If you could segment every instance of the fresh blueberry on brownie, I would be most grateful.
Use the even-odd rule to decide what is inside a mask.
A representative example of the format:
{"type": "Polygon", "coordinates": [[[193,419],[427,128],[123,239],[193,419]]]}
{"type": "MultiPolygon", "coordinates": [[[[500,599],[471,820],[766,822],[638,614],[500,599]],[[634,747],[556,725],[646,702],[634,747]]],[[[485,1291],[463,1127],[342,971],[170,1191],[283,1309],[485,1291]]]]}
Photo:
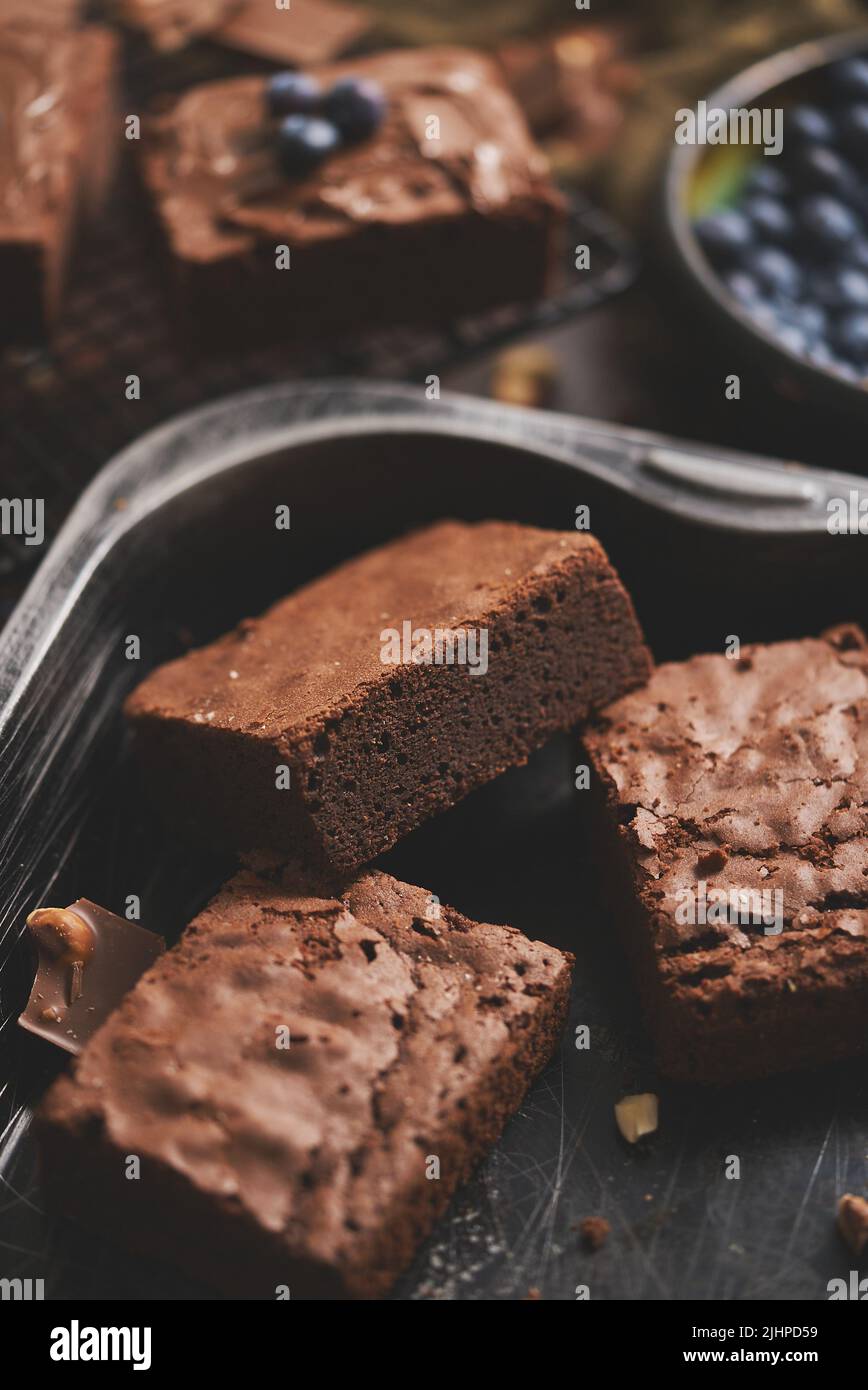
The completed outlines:
{"type": "Polygon", "coordinates": [[[319,117],[299,114],[293,114],[285,117],[280,124],[278,134],[281,166],[288,175],[304,174],[315,168],[326,158],[340,147],[340,133],[332,123],[319,117]]]}
{"type": "Polygon", "coordinates": [[[266,97],[269,113],[274,116],[311,113],[317,108],[322,98],[322,90],[320,84],[312,75],[294,71],[285,71],[275,74],[269,81],[266,88],[266,97]]]}
{"type": "Polygon", "coordinates": [[[381,126],[386,110],[386,99],[382,85],[371,79],[350,76],[338,80],[325,92],[315,76],[287,70],[269,79],[265,89],[266,106],[270,115],[283,118],[278,128],[278,151],[282,170],[290,177],[301,176],[310,172],[330,156],[342,148],[368,139],[381,126]]]}
{"type": "Polygon", "coordinates": [[[385,95],[381,86],[371,79],[348,77],[336,82],[326,96],[323,105],[324,113],[337,127],[346,141],[352,143],[368,138],[381,125],[385,112],[385,95]]]}

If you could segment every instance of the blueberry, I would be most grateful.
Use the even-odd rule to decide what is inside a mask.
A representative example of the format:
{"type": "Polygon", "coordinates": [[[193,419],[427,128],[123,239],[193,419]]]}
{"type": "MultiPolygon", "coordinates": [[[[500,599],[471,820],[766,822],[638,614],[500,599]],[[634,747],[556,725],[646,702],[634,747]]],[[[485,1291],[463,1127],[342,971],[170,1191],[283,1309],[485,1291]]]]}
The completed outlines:
{"type": "Polygon", "coordinates": [[[832,351],[827,342],[823,339],[819,339],[813,343],[809,344],[806,356],[816,365],[822,367],[828,367],[833,365],[836,360],[832,351]]]}
{"type": "Polygon", "coordinates": [[[315,117],[299,114],[293,114],[285,117],[280,123],[278,133],[278,145],[282,167],[286,173],[292,176],[309,172],[340,147],[340,133],[331,122],[315,117]]]}
{"type": "Polygon", "coordinates": [[[271,77],[266,88],[266,97],[269,113],[273,116],[310,113],[318,106],[322,96],[321,86],[316,79],[304,73],[292,71],[282,71],[271,77]]]}
{"type": "Polygon", "coordinates": [[[860,366],[868,366],[868,311],[857,310],[845,314],[834,327],[833,344],[844,358],[860,366]]]}
{"type": "Polygon", "coordinates": [[[848,94],[858,98],[868,98],[868,59],[861,57],[854,57],[837,63],[831,70],[831,76],[836,86],[848,94]]]}
{"type": "Polygon", "coordinates": [[[826,310],[837,310],[842,307],[841,290],[836,272],[822,270],[814,273],[811,282],[811,293],[812,299],[826,310]]]}
{"type": "Polygon", "coordinates": [[[861,233],[862,228],[858,218],[845,204],[836,199],[823,195],[815,195],[804,200],[799,209],[801,226],[811,242],[821,249],[839,249],[861,233]]]}
{"type": "Polygon", "coordinates": [[[789,240],[794,230],[794,221],[791,213],[784,203],[775,198],[762,194],[756,194],[744,199],[741,209],[756,229],[762,239],[777,242],[785,242],[789,240]]]}
{"type": "Polygon", "coordinates": [[[777,338],[782,345],[792,352],[800,355],[804,354],[808,346],[808,340],[806,334],[795,324],[779,322],[775,330],[777,338]]]}
{"type": "Polygon", "coordinates": [[[846,267],[839,271],[837,277],[841,291],[842,303],[848,306],[868,308],[868,272],[856,268],[846,267]]]}
{"type": "Polygon", "coordinates": [[[765,194],[774,198],[783,198],[788,194],[790,185],[789,180],[785,172],[771,160],[764,160],[752,169],[748,175],[746,182],[746,189],[747,193],[765,194]]]}
{"type": "Polygon", "coordinates": [[[362,78],[346,78],[337,82],[326,95],[323,105],[324,113],[337,127],[347,142],[360,141],[370,136],[382,122],[386,108],[386,99],[383,89],[378,83],[362,78]]]}
{"type": "Polygon", "coordinates": [[[732,296],[742,305],[749,306],[757,302],[760,298],[760,290],[757,281],[749,274],[740,270],[733,270],[724,277],[724,283],[732,296]]]}
{"type": "Polygon", "coordinates": [[[793,161],[793,171],[798,185],[803,188],[821,190],[848,195],[857,186],[857,178],[852,168],[836,150],[820,145],[809,145],[798,151],[793,161]]]}
{"type": "Polygon", "coordinates": [[[696,223],[695,230],[698,239],[703,248],[712,259],[730,260],[735,258],[751,244],[752,236],[750,224],[742,213],[732,209],[723,209],[709,214],[696,223]]]}
{"type": "Polygon", "coordinates": [[[757,326],[774,332],[777,330],[778,316],[774,307],[767,301],[761,299],[746,307],[750,317],[757,326]]]}
{"type": "Polygon", "coordinates": [[[853,266],[868,270],[868,237],[856,237],[847,247],[844,253],[849,264],[853,266]]]}
{"type": "Polygon", "coordinates": [[[834,359],[832,365],[832,369],[839,375],[852,382],[857,382],[863,379],[863,373],[846,360],[838,359],[834,359]]]}
{"type": "Polygon", "coordinates": [[[868,308],[868,272],[855,267],[844,266],[831,271],[822,282],[823,302],[836,309],[847,309],[868,308]]]}
{"type": "Polygon", "coordinates": [[[820,108],[801,103],[786,110],[784,116],[784,139],[785,147],[788,140],[800,146],[807,144],[828,144],[833,142],[835,137],[835,128],[832,118],[820,108]]]}
{"type": "Polygon", "coordinates": [[[764,246],[751,249],[743,258],[743,268],[754,277],[765,292],[783,297],[795,298],[799,294],[801,287],[801,273],[794,259],[783,251],[775,247],[764,246]]]}
{"type": "Polygon", "coordinates": [[[788,307],[786,315],[787,321],[800,330],[810,342],[814,342],[822,338],[827,328],[827,316],[825,311],[819,304],[811,303],[798,303],[788,307]]]}
{"type": "Polygon", "coordinates": [[[863,156],[868,150],[868,101],[850,106],[841,114],[840,124],[842,144],[855,155],[863,156]]]}

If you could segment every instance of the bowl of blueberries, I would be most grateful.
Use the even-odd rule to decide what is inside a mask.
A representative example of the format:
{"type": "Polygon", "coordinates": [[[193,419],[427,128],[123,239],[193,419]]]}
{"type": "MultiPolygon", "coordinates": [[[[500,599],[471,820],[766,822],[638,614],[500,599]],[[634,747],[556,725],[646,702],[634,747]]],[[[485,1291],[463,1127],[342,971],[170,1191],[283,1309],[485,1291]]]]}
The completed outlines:
{"type": "Polygon", "coordinates": [[[700,139],[676,143],[664,180],[664,217],[671,251],[703,308],[761,357],[775,385],[790,395],[864,409],[868,401],[868,30],[857,34],[810,42],[752,66],[709,97],[696,112],[700,139]]]}

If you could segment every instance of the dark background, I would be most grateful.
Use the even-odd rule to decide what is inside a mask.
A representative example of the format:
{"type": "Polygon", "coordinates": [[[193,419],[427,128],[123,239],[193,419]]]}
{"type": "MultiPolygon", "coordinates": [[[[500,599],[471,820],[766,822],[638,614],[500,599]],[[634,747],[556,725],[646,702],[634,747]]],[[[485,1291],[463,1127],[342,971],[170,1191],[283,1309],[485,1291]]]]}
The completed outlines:
{"type": "MultiPolygon", "coordinates": [[[[594,1298],[752,1300],[824,1299],[827,1280],[856,1264],[834,1232],[834,1204],[842,1190],[864,1191],[866,1168],[866,1078],[863,1064],[721,1092],[692,1093],[660,1085],[606,916],[597,908],[595,870],[571,792],[572,746],[564,739],[386,857],[383,866],[416,882],[435,882],[440,897],[481,920],[502,920],[577,952],[576,988],[563,1047],[478,1175],[467,1185],[397,1291],[412,1298],[572,1298],[576,1283],[588,1282],[594,1298]],[[629,1150],[614,1131],[611,1106],[623,1093],[648,1087],[661,1093],[661,1130],[652,1143],[629,1150]],[[611,1221],[611,1241],[597,1256],[582,1251],[577,1225],[591,1214],[611,1221]],[[596,1046],[578,1054],[571,1041],[578,1022],[591,1024],[596,1046]],[[732,1152],[742,1157],[743,1181],[722,1180],[723,1160],[732,1152]]],[[[534,43],[551,26],[592,23],[612,40],[597,86],[597,116],[585,108],[539,133],[575,186],[629,228],[643,268],[625,294],[549,331],[519,331],[517,341],[543,343],[554,355],[554,378],[545,403],[561,410],[858,472],[866,471],[861,427],[809,400],[781,395],[762,369],[720,341],[712,323],[693,316],[660,251],[654,183],[675,106],[695,98],[760,54],[812,34],[832,33],[865,17],[857,0],[785,0],[781,3],[593,3],[593,15],[576,20],[571,4],[536,0],[409,4],[395,0],[387,9],[395,41],[428,37],[534,43]],[[742,401],[724,400],[723,377],[734,370],[742,377],[742,401]]],[[[45,495],[53,531],[90,474],[140,430],[201,400],[302,369],[283,357],[203,366],[174,343],[156,268],[139,260],[124,183],[98,243],[83,262],[57,342],[48,351],[9,355],[0,368],[3,492],[45,495]],[[144,362],[150,375],[142,408],[123,404],[120,378],[144,362]]],[[[28,1053],[10,1011],[1,1030],[5,1140],[0,1160],[0,1274],[43,1277],[49,1255],[52,1296],[128,1297],[195,1296],[169,1272],[128,1260],[85,1234],[44,1220],[30,1141],[14,1131],[59,1059],[28,1053]]],[[[77,832],[64,901],[86,891],[115,907],[123,887],[151,865],[142,890],[149,920],[168,920],[175,931],[227,871],[170,843],[135,796],[116,728],[95,799],[77,832]]],[[[417,382],[442,365],[444,387],[489,395],[504,346],[469,356],[462,340],[460,365],[449,366],[454,343],[387,351],[367,362],[347,347],[308,363],[308,371],[406,375],[417,382]]],[[[144,95],[208,75],[215,56],[204,45],[165,64],[132,39],[126,50],[128,92],[144,95]]],[[[693,617],[733,580],[724,548],[694,581],[693,617]]],[[[670,609],[657,608],[658,649],[683,655],[688,634],[679,628],[681,593],[672,592],[670,609]]],[[[7,548],[0,583],[7,610],[25,583],[34,556],[7,548]]],[[[630,536],[614,514],[609,522],[618,564],[636,564],[630,536]]],[[[782,627],[755,634],[772,638],[797,622],[811,576],[801,576],[782,627]]],[[[167,552],[166,570],[180,594],[187,579],[182,554],[167,552]]],[[[752,579],[746,563],[736,576],[744,599],[752,579]]],[[[238,615],[222,608],[210,618],[221,626],[238,615]]],[[[14,985],[20,996],[26,973],[18,959],[14,985]]],[[[652,566],[656,532],[642,537],[652,566]]],[[[446,509],[460,515],[458,490],[446,509]]]]}

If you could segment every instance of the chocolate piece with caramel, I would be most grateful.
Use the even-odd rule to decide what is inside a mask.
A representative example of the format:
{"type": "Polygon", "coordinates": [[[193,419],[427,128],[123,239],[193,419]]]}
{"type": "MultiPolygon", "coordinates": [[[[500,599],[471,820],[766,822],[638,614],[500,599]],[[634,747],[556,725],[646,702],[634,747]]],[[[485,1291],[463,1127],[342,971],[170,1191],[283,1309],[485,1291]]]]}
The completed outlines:
{"type": "Polygon", "coordinates": [[[23,1028],[72,1053],[78,1053],[133,985],[164,949],[163,938],[85,899],[80,899],[66,908],[39,908],[26,919],[38,951],[37,971],[28,1002],[18,1021],[23,1028]]]}
{"type": "Polygon", "coordinates": [[[282,1284],[296,1297],[373,1298],[383,1296],[494,1140],[558,1044],[568,1003],[572,957],[506,926],[475,923],[432,899],[430,892],[376,872],[365,872],[340,888],[304,884],[272,867],[268,879],[246,870],[230,881],[130,993],[74,1066],[48,1093],[38,1121],[45,1198],[68,1216],[99,1227],[135,1251],[162,1259],[236,1297],[269,1297],[282,1284]],[[141,1181],[127,1181],[125,1163],[130,1152],[141,1157],[141,1181]]]}

